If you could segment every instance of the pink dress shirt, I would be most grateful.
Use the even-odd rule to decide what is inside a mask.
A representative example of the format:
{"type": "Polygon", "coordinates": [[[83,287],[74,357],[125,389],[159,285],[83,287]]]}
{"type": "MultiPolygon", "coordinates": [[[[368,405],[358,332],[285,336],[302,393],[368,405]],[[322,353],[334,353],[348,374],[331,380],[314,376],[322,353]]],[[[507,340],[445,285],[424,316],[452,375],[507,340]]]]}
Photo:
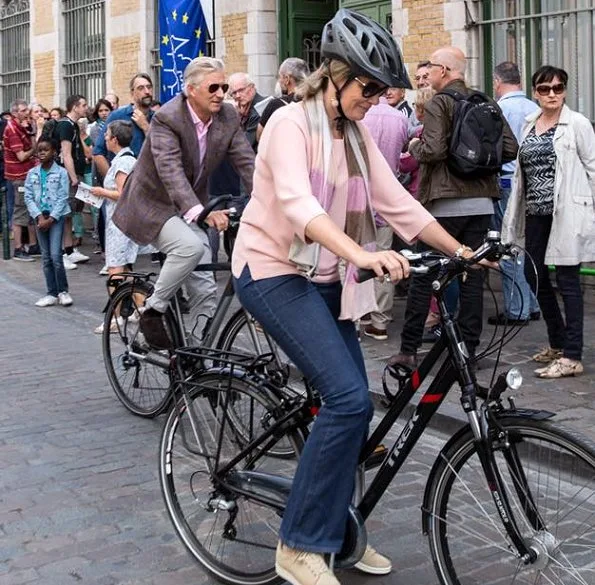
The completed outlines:
{"type": "MultiPolygon", "coordinates": [[[[202,167],[203,160],[206,152],[208,131],[212,123],[212,118],[210,118],[208,122],[203,123],[194,111],[188,100],[187,105],[196,131],[199,147],[200,167],[202,167]]],[[[190,224],[195,220],[204,208],[200,203],[191,208],[184,214],[184,218],[187,223],[190,224]]]]}

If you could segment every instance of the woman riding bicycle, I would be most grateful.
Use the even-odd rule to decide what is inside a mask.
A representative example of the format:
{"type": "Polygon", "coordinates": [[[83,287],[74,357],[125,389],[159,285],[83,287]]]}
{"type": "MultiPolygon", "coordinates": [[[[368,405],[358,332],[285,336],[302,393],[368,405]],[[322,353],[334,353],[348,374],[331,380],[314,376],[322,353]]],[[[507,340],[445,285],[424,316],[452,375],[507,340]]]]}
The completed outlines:
{"type": "MultiPolygon", "coordinates": [[[[376,308],[373,281],[357,285],[355,275],[357,268],[368,268],[396,282],[409,276],[408,260],[393,251],[374,252],[375,233],[373,210],[379,213],[405,241],[420,240],[448,254],[467,253],[400,185],[363,125],[359,123],[388,87],[411,87],[399,49],[389,32],[367,17],[342,8],[324,28],[321,49],[324,64],[306,80],[301,89],[303,100],[276,111],[262,134],[255,169],[253,193],[242,218],[233,257],[234,284],[243,306],[261,323],[321,395],[323,403],[302,454],[281,526],[275,566],[279,575],[294,585],[339,585],[322,555],[341,550],[360,448],[365,440],[373,411],[362,354],[353,321],[376,308]],[[339,269],[341,258],[347,262],[342,285],[339,269]]],[[[369,547],[357,567],[371,574],[387,574],[391,569],[390,561],[369,547]]]]}

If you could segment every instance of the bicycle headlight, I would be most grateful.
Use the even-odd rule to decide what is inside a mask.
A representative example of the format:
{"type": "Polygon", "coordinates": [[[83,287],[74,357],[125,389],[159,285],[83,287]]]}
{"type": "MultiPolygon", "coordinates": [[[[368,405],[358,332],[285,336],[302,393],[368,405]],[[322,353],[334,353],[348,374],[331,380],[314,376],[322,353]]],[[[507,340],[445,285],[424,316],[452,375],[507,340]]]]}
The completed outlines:
{"type": "Polygon", "coordinates": [[[512,390],[518,390],[522,384],[523,380],[521,372],[518,368],[511,368],[507,373],[506,378],[506,382],[508,387],[512,390]]]}

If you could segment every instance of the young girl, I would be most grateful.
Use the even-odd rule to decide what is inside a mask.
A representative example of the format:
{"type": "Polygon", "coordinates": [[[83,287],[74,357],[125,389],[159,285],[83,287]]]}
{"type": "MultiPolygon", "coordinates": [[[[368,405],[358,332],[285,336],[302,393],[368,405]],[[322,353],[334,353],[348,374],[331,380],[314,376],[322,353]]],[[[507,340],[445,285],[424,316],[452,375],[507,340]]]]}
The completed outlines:
{"type": "Polygon", "coordinates": [[[62,239],[64,228],[64,216],[71,211],[68,203],[69,189],[69,182],[67,170],[55,163],[56,148],[50,139],[41,139],[37,146],[37,154],[40,164],[29,171],[25,181],[25,200],[30,216],[35,219],[38,242],[41,250],[44,274],[48,293],[34,304],[40,308],[58,304],[68,306],[74,302],[68,291],[68,284],[62,256],[62,239]]]}

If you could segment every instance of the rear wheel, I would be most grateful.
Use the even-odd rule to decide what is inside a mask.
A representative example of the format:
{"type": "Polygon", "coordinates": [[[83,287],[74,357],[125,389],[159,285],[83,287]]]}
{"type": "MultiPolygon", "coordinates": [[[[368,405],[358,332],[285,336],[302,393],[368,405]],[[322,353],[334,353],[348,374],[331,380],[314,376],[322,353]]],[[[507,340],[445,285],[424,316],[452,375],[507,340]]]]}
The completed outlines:
{"type": "MultiPolygon", "coordinates": [[[[252,440],[263,432],[273,421],[278,404],[261,388],[241,380],[231,379],[227,376],[205,374],[193,380],[198,386],[190,394],[190,400],[182,399],[170,412],[162,434],[160,448],[160,481],[167,509],[176,530],[188,550],[202,566],[219,580],[240,585],[261,585],[280,582],[274,570],[275,550],[277,543],[281,517],[277,510],[238,493],[225,484],[225,478],[219,478],[216,471],[244,448],[246,439],[252,440]],[[241,405],[243,436],[239,438],[237,432],[238,420],[231,424],[223,405],[231,403],[241,405]],[[192,424],[189,413],[191,409],[194,419],[192,424]]],[[[253,451],[235,466],[235,470],[259,471],[292,478],[297,465],[297,457],[283,459],[269,456],[268,445],[260,451],[253,451]]],[[[294,453],[300,453],[303,445],[302,435],[296,430],[281,438],[290,442],[294,453]]]]}
{"type": "Polygon", "coordinates": [[[252,316],[246,310],[240,309],[230,318],[222,332],[217,343],[219,349],[257,355],[268,353],[272,353],[274,357],[273,361],[266,368],[267,375],[281,386],[288,386],[305,396],[304,377],[298,368],[252,316]]]}
{"type": "Polygon", "coordinates": [[[507,534],[487,484],[471,432],[465,434],[441,452],[439,462],[430,479],[428,529],[431,552],[440,581],[445,585],[484,585],[487,577],[491,585],[590,585],[595,583],[595,446],[552,423],[510,417],[498,421],[508,435],[508,442],[499,440],[494,430],[495,459],[504,482],[514,517],[527,547],[538,555],[533,562],[524,563],[507,534]],[[508,463],[516,451],[523,472],[514,471],[508,463]],[[536,513],[544,523],[540,526],[535,519],[536,513]]]}
{"type": "MultiPolygon", "coordinates": [[[[171,380],[168,364],[172,353],[167,350],[156,350],[149,347],[139,328],[140,309],[152,289],[145,283],[126,283],[119,286],[112,295],[105,314],[102,342],[103,357],[109,381],[117,397],[130,412],[143,417],[155,417],[166,409],[169,402],[169,392],[171,380]]],[[[168,311],[165,315],[167,325],[176,340],[178,335],[172,314],[168,311]]]]}

